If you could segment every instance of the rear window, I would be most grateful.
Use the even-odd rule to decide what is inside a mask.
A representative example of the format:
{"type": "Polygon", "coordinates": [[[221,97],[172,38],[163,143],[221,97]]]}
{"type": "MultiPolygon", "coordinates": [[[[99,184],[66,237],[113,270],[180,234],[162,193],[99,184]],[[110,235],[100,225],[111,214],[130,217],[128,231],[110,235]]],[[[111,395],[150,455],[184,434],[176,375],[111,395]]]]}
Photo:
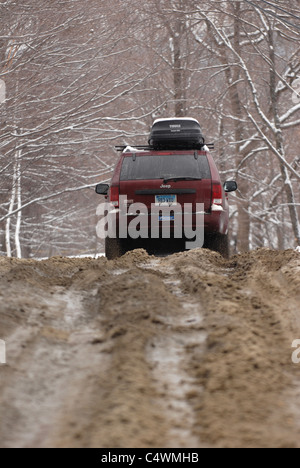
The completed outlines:
{"type": "Polygon", "coordinates": [[[144,155],[137,155],[135,160],[130,156],[124,158],[120,178],[121,181],[136,180],[145,180],[162,179],[172,177],[192,177],[202,179],[211,179],[211,173],[207,157],[204,155],[199,155],[198,159],[195,158],[193,154],[189,155],[160,155],[154,156],[144,155]]]}

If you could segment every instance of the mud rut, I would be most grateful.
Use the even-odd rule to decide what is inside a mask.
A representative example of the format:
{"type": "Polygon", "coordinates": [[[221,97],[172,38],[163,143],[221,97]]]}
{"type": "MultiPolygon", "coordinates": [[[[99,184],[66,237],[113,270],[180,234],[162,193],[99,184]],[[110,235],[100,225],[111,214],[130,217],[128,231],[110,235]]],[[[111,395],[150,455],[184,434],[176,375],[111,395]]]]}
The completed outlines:
{"type": "Polygon", "coordinates": [[[300,254],[292,251],[280,252],[260,250],[225,261],[217,254],[204,250],[178,254],[165,258],[149,257],[142,249],[128,254],[117,261],[55,258],[41,262],[0,259],[0,338],[7,342],[7,366],[0,365],[0,443],[2,447],[157,447],[300,447],[300,365],[291,364],[292,341],[300,337],[300,254]]]}

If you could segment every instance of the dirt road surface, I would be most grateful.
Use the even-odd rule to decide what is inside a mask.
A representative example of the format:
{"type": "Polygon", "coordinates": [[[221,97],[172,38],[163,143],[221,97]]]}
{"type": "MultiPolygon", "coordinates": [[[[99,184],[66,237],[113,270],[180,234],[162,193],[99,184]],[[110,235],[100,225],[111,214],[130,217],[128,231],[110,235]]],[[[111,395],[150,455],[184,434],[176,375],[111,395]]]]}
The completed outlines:
{"type": "Polygon", "coordinates": [[[300,364],[292,364],[292,342],[300,337],[300,254],[294,251],[278,252],[263,249],[224,260],[217,254],[202,249],[162,258],[148,256],[144,250],[137,250],[116,261],[54,258],[41,262],[0,258],[0,338],[6,342],[7,364],[0,366],[0,447],[198,448],[205,447],[300,447],[300,364]]]}

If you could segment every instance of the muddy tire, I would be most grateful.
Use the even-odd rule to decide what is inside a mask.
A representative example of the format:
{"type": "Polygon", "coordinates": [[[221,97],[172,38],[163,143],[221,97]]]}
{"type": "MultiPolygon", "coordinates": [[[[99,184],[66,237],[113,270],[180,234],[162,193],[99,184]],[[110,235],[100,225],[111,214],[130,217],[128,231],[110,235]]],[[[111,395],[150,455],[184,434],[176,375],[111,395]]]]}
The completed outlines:
{"type": "Polygon", "coordinates": [[[123,255],[123,251],[122,246],[120,239],[118,239],[107,237],[105,240],[105,253],[108,260],[113,260],[119,258],[123,255]]]}
{"type": "Polygon", "coordinates": [[[230,254],[229,242],[229,238],[228,235],[215,234],[208,240],[207,247],[208,248],[213,251],[220,253],[224,258],[229,258],[230,254]]]}

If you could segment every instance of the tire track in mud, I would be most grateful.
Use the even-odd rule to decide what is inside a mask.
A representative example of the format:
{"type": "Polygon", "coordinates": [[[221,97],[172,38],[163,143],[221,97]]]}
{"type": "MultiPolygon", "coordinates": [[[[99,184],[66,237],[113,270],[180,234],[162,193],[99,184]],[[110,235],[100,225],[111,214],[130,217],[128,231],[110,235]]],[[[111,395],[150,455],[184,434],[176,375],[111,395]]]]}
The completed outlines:
{"type": "MultiPolygon", "coordinates": [[[[93,447],[182,447],[199,446],[199,442],[192,433],[194,423],[193,414],[186,400],[186,392],[191,390],[193,382],[189,375],[185,374],[181,366],[185,359],[185,346],[194,346],[200,342],[198,332],[200,320],[193,309],[193,316],[190,309],[195,308],[195,304],[185,307],[186,315],[182,314],[183,295],[170,277],[174,274],[168,270],[164,274],[158,260],[153,261],[143,252],[137,251],[116,262],[110,262],[110,271],[98,289],[99,305],[99,326],[104,335],[104,341],[110,344],[110,362],[108,372],[99,374],[93,398],[95,404],[93,417],[89,419],[88,424],[81,432],[83,445],[93,447]]],[[[73,434],[65,444],[69,447],[74,439],[73,434]]],[[[82,407],[78,408],[78,420],[82,411],[82,407]]],[[[62,440],[62,434],[58,434],[56,441],[62,440]]]]}
{"type": "Polygon", "coordinates": [[[106,362],[102,356],[94,353],[93,342],[99,335],[91,311],[88,315],[85,307],[86,297],[89,303],[92,291],[88,293],[73,286],[74,279],[80,270],[87,270],[87,276],[100,277],[99,273],[93,274],[94,262],[57,258],[44,262],[23,261],[0,259],[0,297],[1,301],[0,332],[7,344],[7,365],[0,368],[0,435],[1,447],[44,447],[50,445],[61,416],[68,411],[68,405],[64,402],[71,401],[75,406],[77,384],[93,378],[93,366],[105,368],[106,362]]]}
{"type": "Polygon", "coordinates": [[[257,447],[296,447],[300,445],[298,436],[300,417],[299,411],[293,414],[292,402],[295,397],[292,390],[295,385],[299,388],[299,369],[291,364],[291,342],[299,333],[299,310],[300,298],[299,257],[293,252],[273,252],[266,249],[236,257],[228,262],[223,262],[218,256],[204,251],[184,257],[175,262],[175,267],[182,281],[184,288],[200,300],[205,311],[204,325],[208,335],[206,353],[195,353],[190,364],[195,378],[203,390],[194,401],[197,423],[196,431],[202,439],[217,446],[238,447],[250,446],[257,447]]]}
{"type": "Polygon", "coordinates": [[[300,255],[292,251],[276,252],[263,249],[225,261],[217,254],[204,250],[198,250],[162,258],[149,257],[144,251],[134,251],[115,261],[54,258],[44,262],[23,261],[0,259],[0,337],[7,341],[9,363],[0,368],[0,436],[2,446],[75,447],[212,447],[287,446],[298,447],[300,420],[298,401],[300,385],[300,367],[291,363],[291,342],[300,336],[300,255]]]}
{"type": "Polygon", "coordinates": [[[149,362],[154,364],[153,377],[160,391],[160,403],[165,409],[164,413],[168,420],[169,431],[167,447],[187,448],[192,447],[201,447],[202,445],[194,433],[195,420],[194,413],[189,401],[189,396],[193,395],[198,388],[194,378],[185,369],[185,363],[190,349],[197,348],[201,350],[206,338],[205,332],[202,326],[203,315],[200,304],[181,290],[181,282],[176,276],[176,272],[172,265],[157,259],[139,265],[139,268],[147,269],[162,280],[167,292],[172,294],[178,303],[178,310],[170,309],[164,310],[160,320],[168,327],[163,337],[158,335],[154,341],[154,346],[148,348],[147,354],[149,362]]]}

